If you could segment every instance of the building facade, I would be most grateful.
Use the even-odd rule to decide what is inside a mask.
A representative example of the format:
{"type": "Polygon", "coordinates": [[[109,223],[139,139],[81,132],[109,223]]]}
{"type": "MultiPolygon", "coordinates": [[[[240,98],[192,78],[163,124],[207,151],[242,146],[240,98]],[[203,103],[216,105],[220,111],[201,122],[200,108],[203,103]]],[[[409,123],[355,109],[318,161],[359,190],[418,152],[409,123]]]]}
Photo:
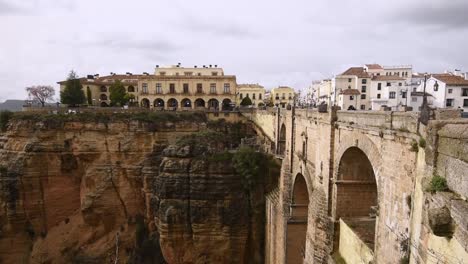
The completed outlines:
{"type": "Polygon", "coordinates": [[[382,110],[383,107],[390,108],[395,111],[400,110],[405,106],[409,106],[410,102],[408,100],[408,92],[410,92],[410,86],[407,86],[406,78],[399,77],[395,75],[381,75],[373,77],[371,83],[370,92],[371,110],[382,110]]]}
{"type": "MultiPolygon", "coordinates": [[[[341,74],[336,76],[335,80],[336,90],[337,95],[339,95],[338,106],[341,106],[344,110],[348,109],[349,105],[344,102],[348,100],[340,95],[359,96],[357,101],[353,96],[353,107],[357,110],[366,110],[370,109],[369,93],[370,87],[371,75],[367,71],[366,67],[352,67],[347,70],[341,74]],[[360,93],[357,95],[356,91],[350,92],[346,92],[347,89],[356,90],[360,93]]],[[[347,98],[350,99],[351,97],[347,98]]]]}
{"type": "Polygon", "coordinates": [[[278,107],[285,108],[292,106],[294,101],[295,93],[294,89],[290,87],[285,86],[281,86],[279,87],[271,89],[270,98],[273,105],[278,107]]]}
{"type": "MultiPolygon", "coordinates": [[[[109,88],[116,80],[120,80],[124,85],[127,92],[133,95],[134,99],[141,107],[152,108],[159,110],[186,110],[193,109],[228,110],[232,108],[235,103],[237,86],[235,75],[225,75],[222,68],[205,66],[201,68],[196,67],[190,68],[181,67],[180,64],[175,66],[161,67],[157,66],[155,70],[154,74],[145,73],[140,75],[134,75],[130,73],[123,75],[112,74],[109,76],[100,77],[97,75],[86,78],[81,78],[80,81],[86,94],[87,89],[90,89],[92,98],[91,100],[95,106],[109,106],[111,103],[109,99],[110,92],[109,88]]],[[[66,82],[59,82],[61,91],[63,90],[66,82]]]]}
{"type": "Polygon", "coordinates": [[[236,86],[238,87],[237,88],[236,105],[240,105],[241,101],[246,97],[250,98],[254,107],[264,106],[265,104],[265,88],[262,86],[258,84],[240,84],[236,86]]]}
{"type": "MultiPolygon", "coordinates": [[[[468,73],[462,73],[458,71],[439,74],[433,74],[427,79],[425,92],[433,96],[433,101],[432,106],[439,108],[451,108],[463,110],[463,112],[468,112],[468,73]]],[[[424,81],[417,89],[418,92],[424,92],[424,81]]]]}

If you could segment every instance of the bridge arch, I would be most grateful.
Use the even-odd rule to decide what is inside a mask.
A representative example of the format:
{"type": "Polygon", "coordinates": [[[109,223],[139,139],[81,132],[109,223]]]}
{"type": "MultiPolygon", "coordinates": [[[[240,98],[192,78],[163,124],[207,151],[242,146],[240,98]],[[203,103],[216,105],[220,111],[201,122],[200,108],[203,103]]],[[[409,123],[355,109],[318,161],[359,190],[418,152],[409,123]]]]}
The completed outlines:
{"type": "Polygon", "coordinates": [[[298,263],[303,263],[306,255],[306,243],[308,220],[308,209],[310,200],[308,184],[304,176],[300,173],[296,175],[292,188],[290,208],[290,214],[287,225],[286,257],[286,263],[291,263],[293,264],[298,263]]]}
{"type": "Polygon", "coordinates": [[[335,252],[339,250],[340,244],[340,220],[355,232],[365,244],[367,244],[371,250],[375,251],[376,224],[378,221],[378,213],[379,201],[378,184],[379,180],[378,176],[382,162],[382,158],[375,144],[369,139],[362,135],[342,140],[336,154],[334,183],[333,190],[333,200],[332,215],[335,220],[334,249],[335,252]]]}

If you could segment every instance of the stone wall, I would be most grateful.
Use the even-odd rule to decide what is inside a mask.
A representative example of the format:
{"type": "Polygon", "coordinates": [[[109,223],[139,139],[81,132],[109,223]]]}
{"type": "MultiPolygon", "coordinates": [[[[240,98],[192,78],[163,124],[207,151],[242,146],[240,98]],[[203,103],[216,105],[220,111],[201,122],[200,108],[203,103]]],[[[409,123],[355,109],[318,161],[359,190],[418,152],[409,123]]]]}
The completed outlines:
{"type": "MultiPolygon", "coordinates": [[[[417,113],[390,112],[365,112],[343,111],[320,113],[310,110],[297,109],[289,111],[282,111],[273,125],[275,113],[261,112],[258,117],[252,117],[256,124],[264,127],[270,134],[277,135],[280,127],[284,124],[286,128],[286,151],[284,156],[280,156],[283,160],[283,168],[276,200],[270,200],[268,205],[270,213],[266,230],[276,230],[269,235],[267,243],[269,263],[288,263],[289,256],[284,252],[288,244],[297,242],[288,242],[288,222],[291,218],[291,200],[296,175],[303,175],[309,191],[308,222],[303,263],[322,263],[333,262],[331,255],[339,250],[339,214],[340,206],[350,214],[364,215],[365,210],[360,213],[356,212],[356,206],[366,205],[368,212],[368,218],[375,222],[375,241],[371,250],[376,262],[397,263],[404,261],[409,255],[413,259],[419,251],[430,252],[427,247],[423,250],[412,249],[408,241],[424,239],[420,236],[422,227],[414,222],[419,212],[423,216],[423,203],[417,203],[418,197],[424,197],[424,188],[417,188],[417,175],[432,175],[432,169],[436,169],[437,173],[447,178],[449,187],[463,195],[467,186],[464,175],[467,170],[466,153],[466,122],[451,120],[444,121],[447,127],[439,126],[435,137],[431,140],[431,129],[419,124],[417,113]],[[361,150],[372,166],[376,187],[369,187],[368,182],[346,182],[342,184],[355,184],[355,188],[340,189],[340,163],[347,163],[342,159],[345,152],[352,148],[361,150]],[[371,193],[362,190],[376,188],[377,204],[369,210],[372,204],[368,201],[375,198],[371,193]],[[427,143],[426,150],[431,150],[428,155],[420,155],[426,139],[427,143]],[[349,201],[341,205],[340,200],[349,201]]],[[[466,215],[464,204],[457,200],[448,204],[453,219],[459,219],[466,215]]],[[[455,233],[459,245],[467,245],[461,238],[466,233],[459,227],[455,233]]],[[[437,242],[438,247],[454,248],[453,242],[444,246],[437,242]]]]}

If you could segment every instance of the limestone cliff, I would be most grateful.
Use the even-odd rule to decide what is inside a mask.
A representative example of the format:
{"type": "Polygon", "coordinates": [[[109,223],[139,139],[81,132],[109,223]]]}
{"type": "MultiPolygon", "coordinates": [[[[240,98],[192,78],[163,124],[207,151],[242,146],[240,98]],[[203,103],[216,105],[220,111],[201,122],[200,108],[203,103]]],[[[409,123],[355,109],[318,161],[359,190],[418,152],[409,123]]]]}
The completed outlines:
{"type": "Polygon", "coordinates": [[[203,114],[185,114],[140,115],[132,116],[115,115],[109,116],[18,116],[12,120],[0,143],[1,212],[0,263],[110,263],[187,263],[243,263],[259,257],[250,255],[254,247],[260,248],[257,228],[253,229],[249,200],[243,190],[241,178],[236,173],[229,160],[201,158],[203,153],[218,153],[238,147],[241,137],[253,132],[244,124],[231,124],[209,121],[203,114]],[[217,130],[224,138],[223,142],[199,153],[194,152],[193,145],[176,144],[181,137],[204,131],[217,130]]]}

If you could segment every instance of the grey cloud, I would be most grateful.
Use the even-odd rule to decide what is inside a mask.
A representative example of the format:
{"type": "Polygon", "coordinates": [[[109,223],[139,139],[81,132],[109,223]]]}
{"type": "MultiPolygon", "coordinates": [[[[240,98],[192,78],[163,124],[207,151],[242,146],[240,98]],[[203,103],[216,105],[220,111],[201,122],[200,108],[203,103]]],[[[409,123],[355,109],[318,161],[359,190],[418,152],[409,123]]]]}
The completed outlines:
{"type": "Polygon", "coordinates": [[[212,21],[208,21],[203,18],[199,18],[188,15],[180,22],[178,22],[180,29],[187,29],[192,32],[197,33],[206,33],[215,36],[220,36],[236,38],[248,38],[253,37],[257,35],[248,26],[232,21],[228,21],[224,19],[212,19],[212,21]]]}
{"type": "Polygon", "coordinates": [[[425,27],[431,27],[437,29],[455,29],[468,28],[468,1],[452,0],[454,1],[441,1],[437,3],[433,2],[422,2],[407,9],[396,10],[390,18],[392,20],[425,27]]]}
{"type": "Polygon", "coordinates": [[[25,12],[26,10],[10,3],[5,1],[0,0],[0,16],[3,15],[16,14],[25,12]]]}

